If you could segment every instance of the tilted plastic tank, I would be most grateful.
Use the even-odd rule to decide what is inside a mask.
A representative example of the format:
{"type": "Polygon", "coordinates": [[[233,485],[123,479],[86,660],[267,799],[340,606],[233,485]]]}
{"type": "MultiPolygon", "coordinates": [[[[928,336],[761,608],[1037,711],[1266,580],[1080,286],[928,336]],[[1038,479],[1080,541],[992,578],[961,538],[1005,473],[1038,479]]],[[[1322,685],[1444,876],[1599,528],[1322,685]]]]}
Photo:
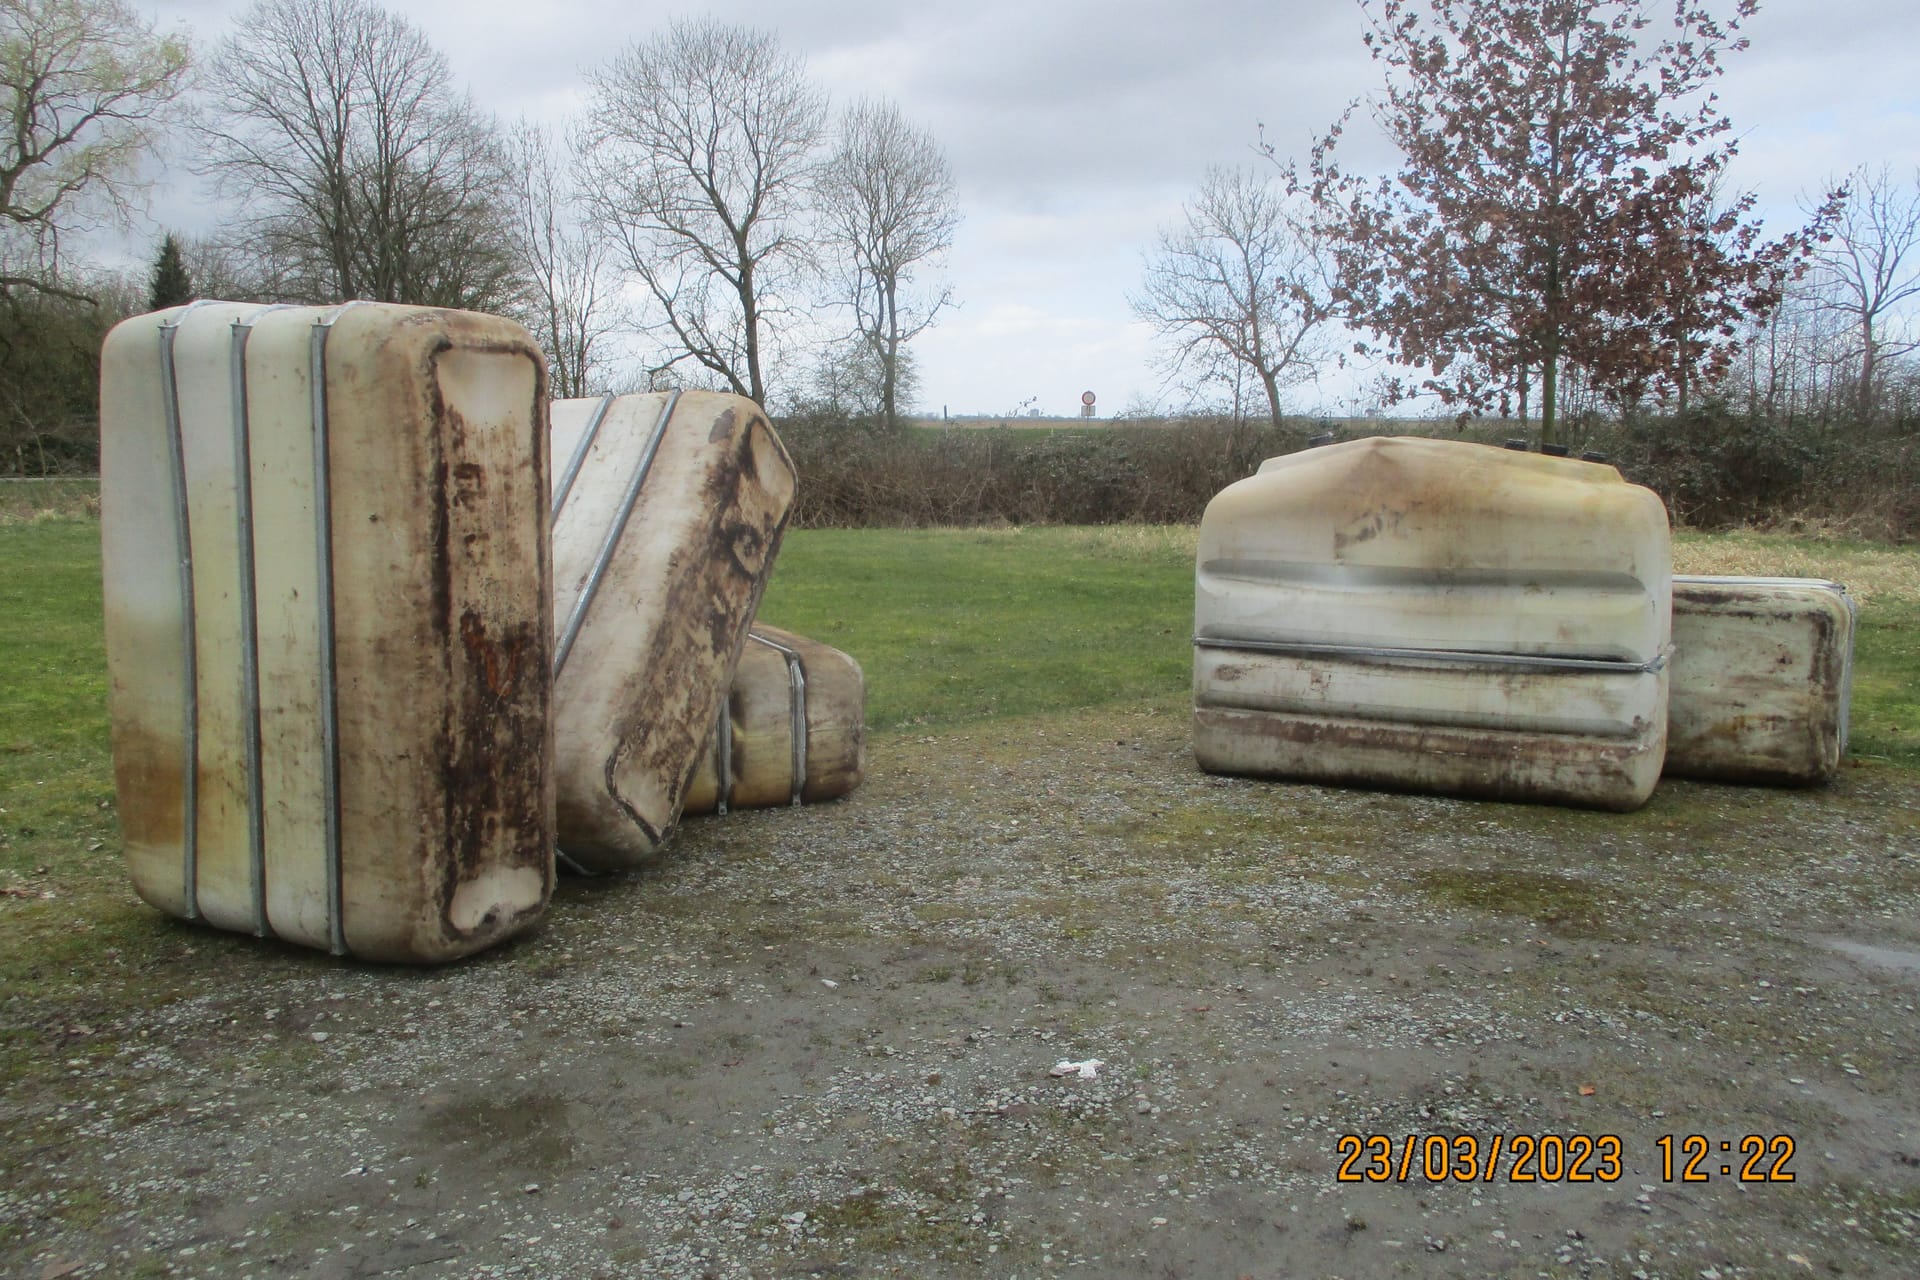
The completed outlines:
{"type": "Polygon", "coordinates": [[[1643,803],[1657,783],[1665,744],[1672,552],[1665,508],[1651,491],[1626,483],[1611,466],[1452,441],[1373,437],[1276,458],[1213,498],[1202,521],[1196,567],[1194,737],[1197,760],[1210,771],[1630,809],[1643,803]]]}
{"type": "Polygon", "coordinates": [[[555,625],[555,720],[558,835],[562,865],[588,872],[616,871],[645,861],[678,823],[692,777],[701,764],[785,528],[797,481],[790,459],[758,405],[739,395],[688,391],[553,402],[555,625]]]}
{"type": "Polygon", "coordinates": [[[1829,581],[1787,578],[1678,576],[1674,577],[1673,657],[1669,707],[1669,735],[1665,772],[1672,775],[1746,782],[1804,785],[1827,781],[1837,771],[1847,743],[1855,606],[1843,585],[1829,581]]]}
{"type": "Polygon", "coordinates": [[[723,813],[730,809],[813,803],[845,796],[859,785],[865,770],[864,715],[865,690],[863,670],[850,655],[822,643],[756,621],[717,720],[713,740],[687,793],[684,811],[689,814],[723,813]]]}
{"type": "Polygon", "coordinates": [[[323,308],[205,302],[130,319],[108,334],[101,357],[102,522],[105,616],[115,774],[129,870],[142,898],[175,916],[380,961],[436,962],[470,953],[527,927],[544,909],[554,876],[549,708],[552,635],[547,527],[547,434],[544,360],[530,337],[512,322],[470,313],[368,304],[323,308]]]}

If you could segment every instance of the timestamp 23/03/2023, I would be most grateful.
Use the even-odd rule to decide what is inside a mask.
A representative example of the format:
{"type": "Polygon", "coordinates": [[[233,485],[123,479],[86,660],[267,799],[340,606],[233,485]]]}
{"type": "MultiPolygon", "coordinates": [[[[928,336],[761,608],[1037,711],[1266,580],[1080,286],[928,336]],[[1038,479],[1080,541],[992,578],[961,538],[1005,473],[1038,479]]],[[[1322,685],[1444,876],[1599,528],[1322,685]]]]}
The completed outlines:
{"type": "MultiPolygon", "coordinates": [[[[1335,1152],[1341,1157],[1335,1180],[1342,1182],[1614,1182],[1624,1175],[1625,1142],[1618,1134],[1452,1134],[1341,1134],[1335,1152]]],[[[1796,1147],[1792,1136],[1750,1134],[1717,1142],[1703,1134],[1665,1135],[1655,1139],[1663,1182],[1704,1183],[1718,1176],[1743,1183],[1795,1181],[1790,1165],[1796,1147]]]]}

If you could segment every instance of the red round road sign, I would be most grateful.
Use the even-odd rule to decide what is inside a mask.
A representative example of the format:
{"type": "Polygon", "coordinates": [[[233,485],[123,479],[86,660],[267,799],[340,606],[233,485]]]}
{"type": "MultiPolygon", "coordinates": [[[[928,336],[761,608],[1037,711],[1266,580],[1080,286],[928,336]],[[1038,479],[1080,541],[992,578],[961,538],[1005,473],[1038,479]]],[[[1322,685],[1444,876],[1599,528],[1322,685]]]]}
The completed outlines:
{"type": "Polygon", "coordinates": [[[1094,405],[1096,401],[1095,392],[1088,390],[1082,394],[1081,400],[1082,404],[1088,406],[1094,405]]]}

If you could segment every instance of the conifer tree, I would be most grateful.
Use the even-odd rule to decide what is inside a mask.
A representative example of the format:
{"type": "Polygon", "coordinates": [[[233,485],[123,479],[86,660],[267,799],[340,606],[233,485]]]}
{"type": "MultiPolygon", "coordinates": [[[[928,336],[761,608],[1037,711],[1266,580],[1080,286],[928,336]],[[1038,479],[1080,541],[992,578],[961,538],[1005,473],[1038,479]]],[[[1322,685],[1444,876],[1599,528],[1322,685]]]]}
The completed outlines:
{"type": "Polygon", "coordinates": [[[194,286],[175,237],[170,233],[165,236],[154,265],[150,280],[149,306],[151,310],[158,310],[183,304],[194,299],[194,286]]]}

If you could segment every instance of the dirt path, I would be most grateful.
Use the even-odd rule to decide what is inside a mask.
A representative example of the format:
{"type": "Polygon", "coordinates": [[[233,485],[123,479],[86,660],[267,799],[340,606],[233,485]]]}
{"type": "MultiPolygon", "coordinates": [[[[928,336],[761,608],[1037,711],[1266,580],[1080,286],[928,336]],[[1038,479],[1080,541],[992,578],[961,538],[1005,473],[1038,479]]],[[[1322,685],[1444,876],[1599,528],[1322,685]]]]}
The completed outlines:
{"type": "Polygon", "coordinates": [[[10,1276],[1045,1276],[1911,1276],[1920,1226],[1920,782],[1893,769],[1855,769],[1823,793],[1667,785],[1642,814],[1623,816],[1210,779],[1191,768],[1182,715],[1164,706],[1015,722],[875,744],[873,782],[846,804],[692,822],[656,870],[614,882],[566,884],[547,927],[527,941],[443,972],[366,969],[180,927],[166,936],[183,999],[62,1031],[60,1083],[1,1103],[0,1272],[10,1276]],[[1539,1133],[1618,1136],[1617,1181],[1510,1183],[1511,1153],[1490,1181],[1410,1177],[1339,1183],[1341,1134],[1479,1138],[1539,1133]],[[1716,1144],[1790,1135],[1794,1181],[1738,1185],[1716,1144]],[[1705,1134],[1710,1182],[1666,1181],[1656,1138],[1705,1134]],[[1102,1060],[1093,1080],[1050,1078],[1060,1060],[1102,1060]]]}

